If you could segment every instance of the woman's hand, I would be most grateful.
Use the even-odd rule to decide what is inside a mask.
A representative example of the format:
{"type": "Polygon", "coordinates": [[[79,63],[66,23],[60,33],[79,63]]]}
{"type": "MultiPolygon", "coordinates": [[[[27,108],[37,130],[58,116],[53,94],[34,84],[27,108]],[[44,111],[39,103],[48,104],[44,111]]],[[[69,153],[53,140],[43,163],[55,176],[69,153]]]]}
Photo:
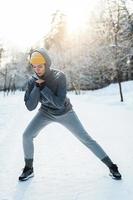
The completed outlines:
{"type": "Polygon", "coordinates": [[[41,91],[44,87],[45,85],[45,80],[39,79],[34,82],[36,82],[36,86],[40,88],[41,91]]]}
{"type": "Polygon", "coordinates": [[[40,84],[45,82],[45,80],[39,79],[35,81],[37,82],[36,83],[40,84]]]}

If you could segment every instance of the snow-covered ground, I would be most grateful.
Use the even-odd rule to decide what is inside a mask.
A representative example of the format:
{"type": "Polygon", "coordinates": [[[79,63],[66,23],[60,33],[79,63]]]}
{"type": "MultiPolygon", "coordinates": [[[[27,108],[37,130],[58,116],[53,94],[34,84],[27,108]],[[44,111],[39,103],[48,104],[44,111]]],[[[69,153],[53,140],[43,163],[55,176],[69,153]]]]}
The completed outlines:
{"type": "Polygon", "coordinates": [[[22,135],[24,130],[28,123],[38,110],[30,112],[26,110],[23,100],[24,92],[18,92],[14,95],[10,95],[7,97],[3,97],[3,93],[0,93],[0,200],[85,200],[132,200],[133,198],[133,124],[133,81],[122,83],[124,98],[124,103],[120,102],[119,92],[117,83],[103,89],[92,91],[82,92],[82,95],[78,96],[72,92],[68,93],[74,108],[80,119],[90,135],[96,139],[106,151],[115,163],[119,164],[119,168],[124,178],[120,181],[113,180],[108,174],[109,172],[106,166],[101,162],[82,144],[66,129],[62,126],[55,123],[51,124],[41,131],[39,135],[35,140],[35,160],[34,165],[35,177],[25,182],[19,182],[18,178],[24,165],[22,145],[22,135]]]}

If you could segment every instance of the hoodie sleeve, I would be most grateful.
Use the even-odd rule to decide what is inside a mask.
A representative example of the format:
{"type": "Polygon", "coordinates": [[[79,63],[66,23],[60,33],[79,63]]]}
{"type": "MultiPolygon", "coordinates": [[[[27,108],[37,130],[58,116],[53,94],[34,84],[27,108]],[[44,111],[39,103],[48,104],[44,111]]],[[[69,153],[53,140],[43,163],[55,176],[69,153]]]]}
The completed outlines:
{"type": "Polygon", "coordinates": [[[58,78],[58,83],[56,95],[53,93],[51,89],[46,86],[45,86],[43,90],[41,90],[41,94],[52,104],[56,107],[59,108],[61,108],[64,104],[66,96],[66,90],[67,92],[66,85],[66,78],[64,74],[60,74],[62,75],[58,78]]]}
{"type": "Polygon", "coordinates": [[[33,81],[29,80],[25,94],[24,98],[25,104],[28,110],[30,111],[34,110],[37,106],[40,99],[40,90],[39,88],[35,86],[33,81]]]}

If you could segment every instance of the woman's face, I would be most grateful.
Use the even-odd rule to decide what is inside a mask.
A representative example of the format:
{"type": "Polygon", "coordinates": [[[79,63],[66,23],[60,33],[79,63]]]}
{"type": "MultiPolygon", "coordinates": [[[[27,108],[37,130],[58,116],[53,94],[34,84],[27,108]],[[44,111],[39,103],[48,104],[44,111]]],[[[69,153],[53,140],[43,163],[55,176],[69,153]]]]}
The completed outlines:
{"type": "Polygon", "coordinates": [[[32,65],[34,71],[37,75],[41,77],[42,76],[45,74],[45,64],[36,64],[32,65]]]}

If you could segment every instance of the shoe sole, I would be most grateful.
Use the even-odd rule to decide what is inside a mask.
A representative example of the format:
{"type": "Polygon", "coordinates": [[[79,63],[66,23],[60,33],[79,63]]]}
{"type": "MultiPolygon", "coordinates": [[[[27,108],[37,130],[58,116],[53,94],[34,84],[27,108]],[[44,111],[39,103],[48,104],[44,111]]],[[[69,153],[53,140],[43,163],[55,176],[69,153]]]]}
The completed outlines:
{"type": "Polygon", "coordinates": [[[18,180],[20,181],[25,181],[33,177],[34,177],[34,173],[31,174],[25,178],[21,179],[18,180]]]}
{"type": "Polygon", "coordinates": [[[109,175],[113,178],[111,179],[120,180],[123,178],[121,177],[114,177],[110,172],[109,175]]]}

